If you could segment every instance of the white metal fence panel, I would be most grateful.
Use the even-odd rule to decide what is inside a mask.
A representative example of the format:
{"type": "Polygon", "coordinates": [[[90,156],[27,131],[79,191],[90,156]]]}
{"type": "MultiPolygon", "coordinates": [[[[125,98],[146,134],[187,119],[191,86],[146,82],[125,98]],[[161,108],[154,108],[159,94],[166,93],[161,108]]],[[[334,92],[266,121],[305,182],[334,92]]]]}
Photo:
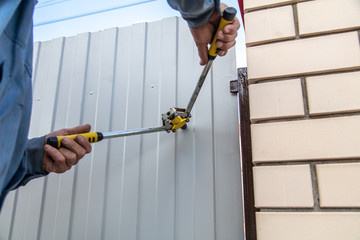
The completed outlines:
{"type": "MultiPolygon", "coordinates": [[[[0,239],[74,239],[205,240],[243,240],[242,196],[239,147],[237,96],[229,94],[229,81],[237,78],[234,48],[224,57],[216,59],[192,112],[192,117],[187,129],[168,134],[164,132],[105,140],[93,145],[93,151],[80,161],[78,165],[63,175],[50,174],[45,178],[37,179],[8,195],[0,217],[0,239]]],[[[161,125],[160,116],[172,107],[186,107],[202,69],[198,62],[197,50],[185,22],[175,17],[156,22],[136,24],[129,27],[82,34],[73,37],[61,38],[46,42],[34,43],[34,98],[30,137],[43,135],[51,131],[86,123],[90,123],[95,131],[110,131],[157,126],[161,125]]]]}

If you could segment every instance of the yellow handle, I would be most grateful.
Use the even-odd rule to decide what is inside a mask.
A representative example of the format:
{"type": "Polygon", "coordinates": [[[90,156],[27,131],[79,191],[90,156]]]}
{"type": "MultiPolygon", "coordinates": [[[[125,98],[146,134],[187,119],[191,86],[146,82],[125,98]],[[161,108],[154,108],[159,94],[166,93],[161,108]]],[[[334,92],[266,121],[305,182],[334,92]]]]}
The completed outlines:
{"type": "Polygon", "coordinates": [[[215,45],[217,38],[216,36],[219,31],[223,29],[226,25],[233,22],[235,18],[236,14],[236,9],[232,7],[229,7],[224,10],[223,15],[220,22],[214,37],[211,43],[211,45],[208,53],[209,55],[209,59],[212,60],[217,56],[217,49],[215,45]]]}
{"type": "Polygon", "coordinates": [[[60,148],[62,146],[61,141],[64,137],[66,137],[75,140],[76,136],[81,135],[85,137],[91,143],[97,142],[102,140],[103,138],[103,137],[102,133],[98,132],[87,132],[89,133],[84,133],[71,135],[61,136],[52,136],[47,138],[47,144],[48,144],[56,148],[60,148]]]}

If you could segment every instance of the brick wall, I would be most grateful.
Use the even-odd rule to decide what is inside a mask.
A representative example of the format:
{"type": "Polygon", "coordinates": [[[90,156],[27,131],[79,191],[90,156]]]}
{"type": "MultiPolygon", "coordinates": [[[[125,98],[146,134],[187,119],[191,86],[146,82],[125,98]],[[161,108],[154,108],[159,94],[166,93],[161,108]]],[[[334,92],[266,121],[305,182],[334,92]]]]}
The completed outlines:
{"type": "Polygon", "coordinates": [[[299,239],[330,240],[360,240],[360,6],[360,0],[315,0],[311,1],[289,0],[245,0],[245,25],[247,45],[248,71],[252,145],[255,207],[259,210],[256,214],[257,238],[261,240],[295,240],[299,239]]]}

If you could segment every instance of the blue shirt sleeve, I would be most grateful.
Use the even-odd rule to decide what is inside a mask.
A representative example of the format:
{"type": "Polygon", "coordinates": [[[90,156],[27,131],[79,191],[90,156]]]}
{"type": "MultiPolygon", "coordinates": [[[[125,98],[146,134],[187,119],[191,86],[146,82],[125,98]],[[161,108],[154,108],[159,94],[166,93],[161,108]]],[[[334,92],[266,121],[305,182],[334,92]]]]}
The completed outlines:
{"type": "Polygon", "coordinates": [[[212,14],[215,9],[220,12],[220,0],[198,0],[194,1],[186,0],[168,0],[168,3],[171,7],[180,12],[184,20],[186,20],[190,28],[195,28],[206,24],[210,19],[212,14]]]}

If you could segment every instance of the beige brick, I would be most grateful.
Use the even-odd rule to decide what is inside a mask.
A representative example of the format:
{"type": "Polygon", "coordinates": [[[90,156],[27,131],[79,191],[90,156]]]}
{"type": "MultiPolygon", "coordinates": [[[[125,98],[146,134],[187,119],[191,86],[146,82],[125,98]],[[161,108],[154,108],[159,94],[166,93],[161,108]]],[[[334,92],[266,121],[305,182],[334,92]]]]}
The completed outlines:
{"type": "Polygon", "coordinates": [[[250,83],[260,79],[266,79],[290,76],[295,76],[314,73],[320,73],[333,72],[341,70],[360,69],[360,50],[358,32],[343,33],[298,40],[286,41],[278,43],[256,46],[247,48],[248,74],[250,83]]]}
{"type": "Polygon", "coordinates": [[[360,207],[360,163],[345,163],[343,164],[320,164],[316,166],[316,170],[317,174],[319,191],[320,201],[320,207],[337,207],[341,208],[352,207],[360,207]]]}
{"type": "Polygon", "coordinates": [[[338,74],[328,75],[322,76],[310,77],[306,79],[307,85],[308,98],[309,106],[309,111],[311,115],[316,115],[330,113],[336,113],[347,112],[360,111],[360,72],[351,72],[349,73],[338,74]]]}
{"type": "Polygon", "coordinates": [[[254,185],[255,207],[260,208],[296,208],[301,207],[306,208],[310,208],[314,206],[313,197],[310,169],[310,165],[293,165],[289,166],[273,166],[255,167],[253,168],[254,180],[254,185]]]}
{"type": "Polygon", "coordinates": [[[258,240],[360,240],[360,213],[330,212],[332,213],[318,213],[314,212],[310,213],[301,212],[295,213],[283,213],[261,212],[256,214],[257,236],[258,240]]]}
{"type": "Polygon", "coordinates": [[[306,0],[245,0],[244,2],[244,6],[245,12],[256,10],[264,8],[281,6],[289,4],[293,4],[297,2],[308,1],[306,0]]]}
{"type": "Polygon", "coordinates": [[[285,7],[272,8],[270,9],[252,12],[245,14],[246,34],[245,33],[247,45],[250,46],[256,44],[269,42],[277,40],[294,39],[295,37],[295,29],[293,15],[293,11],[291,6],[283,6],[285,7]]]}
{"type": "Polygon", "coordinates": [[[302,92],[301,84],[300,79],[293,79],[295,80],[290,80],[266,83],[256,84],[249,85],[250,116],[252,121],[254,122],[259,120],[281,118],[288,117],[295,117],[304,116],[304,110],[302,92]]]}
{"type": "Polygon", "coordinates": [[[283,5],[286,4],[291,4],[295,1],[289,0],[245,0],[244,3],[244,7],[245,11],[262,8],[266,7],[270,7],[283,5]]]}
{"type": "Polygon", "coordinates": [[[319,119],[284,122],[253,124],[251,126],[252,141],[253,161],[258,162],[286,161],[307,160],[339,159],[360,158],[360,116],[353,116],[351,117],[342,117],[319,119]]]}
{"type": "Polygon", "coordinates": [[[311,35],[315,34],[326,33],[355,29],[360,29],[360,0],[317,0],[315,1],[310,1],[298,4],[298,8],[299,30],[301,36],[311,35]]]}

